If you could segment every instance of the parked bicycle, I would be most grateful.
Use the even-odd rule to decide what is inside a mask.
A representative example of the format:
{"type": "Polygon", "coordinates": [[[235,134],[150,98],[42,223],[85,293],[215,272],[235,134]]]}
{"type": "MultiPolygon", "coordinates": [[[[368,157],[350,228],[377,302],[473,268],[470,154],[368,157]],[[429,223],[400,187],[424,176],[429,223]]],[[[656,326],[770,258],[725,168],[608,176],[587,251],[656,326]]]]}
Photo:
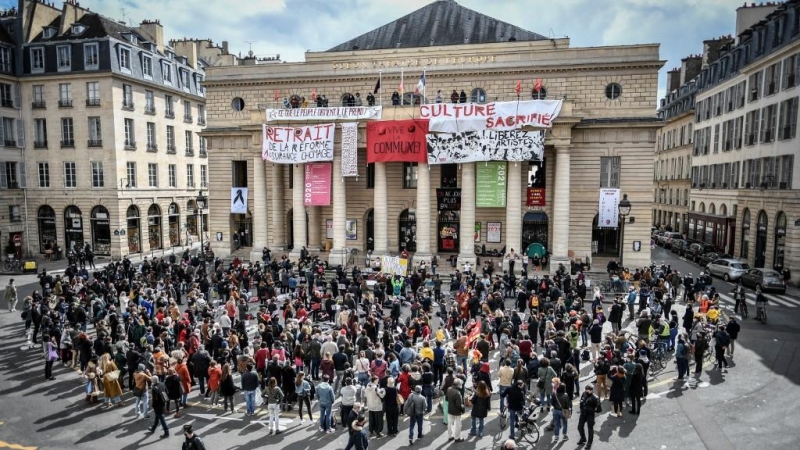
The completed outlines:
{"type": "Polygon", "coordinates": [[[4,266],[6,272],[17,272],[22,270],[22,264],[20,260],[16,259],[12,256],[7,256],[4,266]]]}

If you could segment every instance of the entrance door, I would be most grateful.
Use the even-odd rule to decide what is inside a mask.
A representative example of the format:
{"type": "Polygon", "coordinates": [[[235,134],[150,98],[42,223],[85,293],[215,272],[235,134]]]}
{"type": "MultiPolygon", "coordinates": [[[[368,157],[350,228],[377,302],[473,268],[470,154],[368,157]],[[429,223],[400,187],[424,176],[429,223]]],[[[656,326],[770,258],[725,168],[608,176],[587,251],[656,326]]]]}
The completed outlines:
{"type": "Polygon", "coordinates": [[[617,257],[620,255],[619,240],[620,228],[602,228],[598,227],[598,215],[595,215],[593,222],[592,241],[592,249],[593,255],[607,257],[617,257]]]}
{"type": "Polygon", "coordinates": [[[529,246],[534,243],[540,244],[546,248],[549,248],[548,243],[548,217],[546,213],[542,212],[527,212],[523,217],[522,240],[522,251],[526,251],[529,246]]]}
{"type": "Polygon", "coordinates": [[[374,209],[370,209],[367,213],[365,218],[366,230],[366,245],[367,251],[374,251],[374,209]]]}
{"type": "MultiPolygon", "coordinates": [[[[291,251],[294,247],[293,209],[290,209],[287,214],[286,221],[287,230],[286,228],[287,243],[287,249],[291,251]]],[[[308,230],[308,224],[309,222],[308,215],[306,212],[306,230],[308,230]]],[[[306,246],[308,246],[308,233],[306,233],[306,246]]]]}
{"type": "Polygon", "coordinates": [[[756,250],[754,268],[763,268],[765,265],[765,257],[767,238],[767,226],[768,222],[766,213],[762,210],[759,214],[757,224],[756,246],[756,250]]]}

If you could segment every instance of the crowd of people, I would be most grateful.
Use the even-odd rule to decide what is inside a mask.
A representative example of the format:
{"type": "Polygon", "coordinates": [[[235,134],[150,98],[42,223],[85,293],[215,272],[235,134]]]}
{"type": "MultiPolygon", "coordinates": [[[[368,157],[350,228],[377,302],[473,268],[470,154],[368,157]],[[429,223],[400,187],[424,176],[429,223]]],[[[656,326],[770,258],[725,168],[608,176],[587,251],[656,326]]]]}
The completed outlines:
{"type": "MultiPolygon", "coordinates": [[[[409,445],[424,437],[423,423],[436,408],[441,408],[451,442],[483,437],[494,394],[500,395],[499,415],[508,418],[508,439],[503,448],[513,448],[521,420],[549,420],[554,442],[567,439],[567,426],[576,405],[581,446],[591,449],[595,417],[607,399],[613,416],[621,417],[627,402],[630,414],[639,415],[648,389],[648,372],[654,350],[675,351],[680,379],[685,376],[692,355],[699,373],[707,347],[714,346],[718,368],[727,367],[726,355],[732,356],[739,325],[733,320],[724,325],[706,296],[700,297],[707,310],[698,309],[690,297],[681,323],[673,306],[681,284],[678,273],[665,266],[643,268],[627,296],[620,294],[607,305],[598,286],[588,292],[585,275],[560,268],[555,274],[516,277],[514,273],[495,274],[489,264],[479,274],[468,265],[464,271],[455,270],[447,283],[422,264],[408,276],[329,267],[304,251],[296,262],[284,255],[275,259],[265,250],[263,260],[254,263],[207,261],[187,253],[133,263],[126,258],[91,273],[71,265],[63,275],[40,274],[40,288],[24,299],[22,318],[33,342],[44,342],[45,377],[51,381],[54,362],[80,370],[87,404],[103,401],[104,408],[122,407],[128,390],[138,418],[153,420],[147,431],[162,427],[162,439],[170,436],[167,414],[180,419],[182,408],[222,406],[222,414],[236,413],[237,391],[244,395],[246,416],[256,415],[259,407],[267,410],[269,435],[282,433],[280,418],[296,408],[299,427],[306,426],[305,417],[323,433],[333,433],[337,422],[349,433],[347,448],[367,449],[370,440],[399,435],[400,415],[409,416],[409,445]],[[581,389],[581,368],[592,367],[597,380],[581,389]],[[469,412],[472,422],[466,438],[461,431],[461,415],[469,412]],[[622,326],[626,309],[636,331],[631,335],[622,326]],[[492,351],[500,357],[497,368],[490,365],[492,351]],[[611,322],[611,333],[602,330],[606,321],[611,322]],[[525,412],[537,408],[539,416],[525,412]]],[[[190,428],[184,435],[203,445],[190,428]]]]}

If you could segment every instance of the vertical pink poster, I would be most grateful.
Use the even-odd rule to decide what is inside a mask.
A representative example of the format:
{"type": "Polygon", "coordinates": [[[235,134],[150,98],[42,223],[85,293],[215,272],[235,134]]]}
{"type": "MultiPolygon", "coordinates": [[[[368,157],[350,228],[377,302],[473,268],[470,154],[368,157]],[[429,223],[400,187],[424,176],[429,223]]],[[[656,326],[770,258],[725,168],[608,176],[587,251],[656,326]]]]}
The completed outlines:
{"type": "Polygon", "coordinates": [[[331,163],[324,162],[320,163],[305,163],[304,191],[304,206],[328,206],[331,202],[331,187],[332,167],[331,163]]]}

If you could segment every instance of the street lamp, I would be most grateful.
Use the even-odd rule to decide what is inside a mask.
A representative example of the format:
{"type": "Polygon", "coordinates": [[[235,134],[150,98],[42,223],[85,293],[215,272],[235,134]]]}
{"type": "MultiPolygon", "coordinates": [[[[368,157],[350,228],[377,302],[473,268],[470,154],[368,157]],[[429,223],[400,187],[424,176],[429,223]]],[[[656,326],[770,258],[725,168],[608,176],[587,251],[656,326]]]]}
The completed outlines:
{"type": "Polygon", "coordinates": [[[623,194],[623,199],[619,202],[618,207],[618,212],[622,219],[621,222],[621,243],[620,262],[620,266],[624,269],[624,232],[626,217],[630,214],[632,205],[628,198],[627,194],[623,194]]]}
{"type": "Polygon", "coordinates": [[[200,236],[201,244],[201,248],[200,252],[202,256],[202,260],[205,260],[205,252],[203,232],[204,231],[203,222],[203,211],[206,207],[207,203],[207,197],[203,195],[203,190],[201,189],[196,199],[196,213],[198,216],[198,233],[200,236]]]}

